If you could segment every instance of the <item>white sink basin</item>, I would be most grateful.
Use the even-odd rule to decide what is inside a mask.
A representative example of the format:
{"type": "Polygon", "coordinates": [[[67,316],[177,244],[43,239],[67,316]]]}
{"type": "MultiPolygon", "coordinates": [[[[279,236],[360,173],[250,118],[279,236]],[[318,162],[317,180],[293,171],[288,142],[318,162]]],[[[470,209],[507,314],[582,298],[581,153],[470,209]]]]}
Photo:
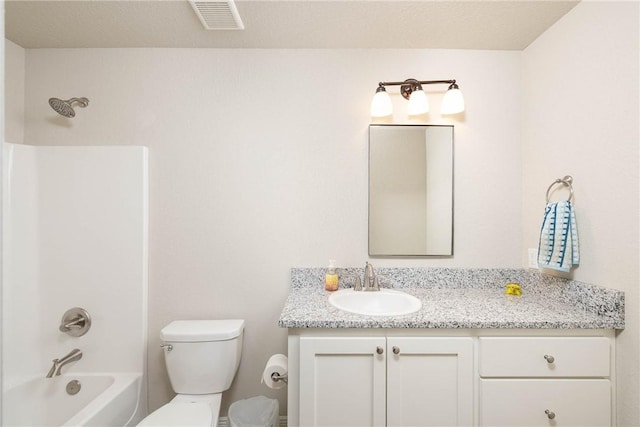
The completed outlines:
{"type": "Polygon", "coordinates": [[[422,305],[420,300],[411,295],[398,291],[387,289],[382,289],[379,291],[355,291],[351,289],[345,289],[332,293],[329,297],[329,303],[340,310],[358,314],[377,316],[394,316],[410,314],[420,310],[422,305]]]}

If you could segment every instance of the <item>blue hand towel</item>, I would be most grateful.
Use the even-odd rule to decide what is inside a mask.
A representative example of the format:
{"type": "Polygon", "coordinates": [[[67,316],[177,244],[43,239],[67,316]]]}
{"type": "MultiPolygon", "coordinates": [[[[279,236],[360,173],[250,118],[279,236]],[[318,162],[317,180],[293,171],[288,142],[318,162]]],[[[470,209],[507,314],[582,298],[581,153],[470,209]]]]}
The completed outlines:
{"type": "Polygon", "coordinates": [[[571,267],[579,264],[579,251],[577,227],[575,215],[573,208],[569,200],[549,203],[546,204],[539,242],[538,253],[538,262],[539,268],[544,268],[553,269],[565,272],[570,271],[571,267]]]}

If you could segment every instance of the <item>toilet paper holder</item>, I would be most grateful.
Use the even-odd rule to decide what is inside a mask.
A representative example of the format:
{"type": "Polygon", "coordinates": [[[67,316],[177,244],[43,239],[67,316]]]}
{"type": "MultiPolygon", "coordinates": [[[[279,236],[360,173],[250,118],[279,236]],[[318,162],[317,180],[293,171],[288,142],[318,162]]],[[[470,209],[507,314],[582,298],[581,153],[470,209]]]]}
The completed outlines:
{"type": "Polygon", "coordinates": [[[285,354],[275,354],[270,356],[261,375],[261,383],[266,384],[267,387],[273,389],[280,389],[288,385],[288,360],[285,354]]]}
{"type": "Polygon", "coordinates": [[[276,382],[282,381],[286,384],[288,384],[288,374],[281,375],[277,372],[272,372],[270,376],[273,381],[276,382]]]}

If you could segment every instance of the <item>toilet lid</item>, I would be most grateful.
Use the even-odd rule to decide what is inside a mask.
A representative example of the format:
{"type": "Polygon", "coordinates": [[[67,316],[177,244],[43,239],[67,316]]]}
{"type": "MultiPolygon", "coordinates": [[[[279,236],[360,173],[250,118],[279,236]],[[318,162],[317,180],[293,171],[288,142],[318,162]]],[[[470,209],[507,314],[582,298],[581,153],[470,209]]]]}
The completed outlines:
{"type": "Polygon", "coordinates": [[[234,339],[242,334],[244,326],[244,320],[240,319],[225,319],[223,320],[177,320],[164,327],[160,332],[161,339],[166,342],[199,342],[218,341],[234,339]]]}
{"type": "Polygon", "coordinates": [[[212,424],[211,416],[212,417],[210,405],[206,403],[196,402],[190,403],[170,403],[165,405],[152,413],[142,420],[143,421],[137,425],[149,427],[154,426],[158,427],[163,426],[177,426],[210,427],[212,424]]]}

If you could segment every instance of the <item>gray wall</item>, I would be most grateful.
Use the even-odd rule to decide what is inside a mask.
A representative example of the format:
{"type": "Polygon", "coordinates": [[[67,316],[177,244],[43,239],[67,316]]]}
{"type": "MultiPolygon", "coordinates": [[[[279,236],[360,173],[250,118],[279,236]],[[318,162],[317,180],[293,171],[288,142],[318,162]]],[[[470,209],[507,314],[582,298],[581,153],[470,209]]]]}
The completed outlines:
{"type": "MultiPolygon", "coordinates": [[[[285,391],[270,391],[259,383],[262,368],[271,353],[286,352],[286,332],[276,326],[288,289],[291,266],[325,266],[331,257],[344,266],[363,266],[367,256],[367,140],[370,100],[380,79],[452,77],[459,81],[467,99],[467,113],[455,119],[442,119],[438,112],[442,90],[433,95],[430,122],[455,124],[455,257],[448,259],[420,260],[374,260],[374,266],[411,266],[518,267],[520,263],[520,180],[504,178],[520,176],[519,114],[520,104],[520,53],[449,50],[226,50],[201,49],[35,49],[26,51],[25,141],[35,145],[136,144],[149,146],[150,176],[149,393],[151,410],[172,398],[159,345],[158,331],[172,319],[241,317],[247,320],[243,359],[233,387],[224,397],[223,414],[231,400],[261,394],[279,398],[283,414],[286,408],[285,391]],[[46,102],[49,97],[86,96],[91,103],[70,121],[56,116],[46,102]]],[[[396,95],[397,121],[403,121],[406,102],[396,95]]]]}
{"type": "Polygon", "coordinates": [[[640,129],[639,90],[640,63],[639,2],[582,2],[561,19],[523,52],[522,136],[523,150],[523,246],[536,248],[546,189],[554,179],[568,174],[574,177],[575,204],[580,242],[581,265],[570,275],[577,280],[594,283],[625,291],[626,328],[617,338],[618,425],[640,425],[639,365],[640,360],[639,288],[640,281],[639,216],[640,178],[639,151],[640,129]]]}

